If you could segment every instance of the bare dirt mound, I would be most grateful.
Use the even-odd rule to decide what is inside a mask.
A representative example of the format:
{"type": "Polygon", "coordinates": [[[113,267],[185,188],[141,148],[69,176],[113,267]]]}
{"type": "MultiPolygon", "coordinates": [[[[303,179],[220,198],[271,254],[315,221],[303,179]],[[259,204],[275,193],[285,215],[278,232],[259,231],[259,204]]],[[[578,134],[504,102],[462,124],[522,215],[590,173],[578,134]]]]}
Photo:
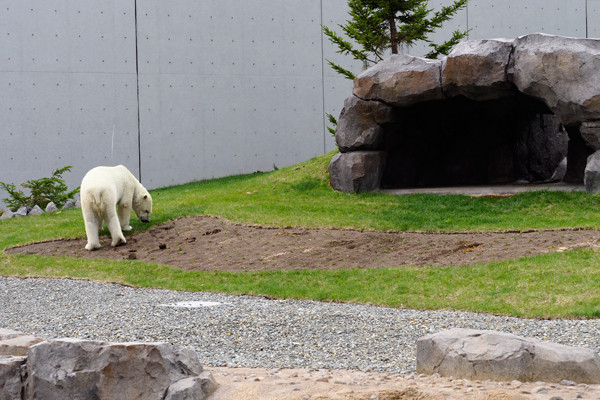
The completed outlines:
{"type": "Polygon", "coordinates": [[[574,248],[599,248],[600,238],[597,230],[540,230],[521,232],[444,233],[386,232],[332,229],[268,228],[236,224],[217,217],[198,216],[177,219],[141,232],[127,235],[127,244],[112,249],[108,235],[101,236],[102,248],[91,252],[84,249],[87,239],[59,240],[39,243],[8,249],[9,253],[35,254],[92,258],[132,259],[172,266],[188,270],[245,272],[249,271],[303,269],[380,268],[413,265],[454,266],[517,258],[537,254],[562,251],[574,248]]]}

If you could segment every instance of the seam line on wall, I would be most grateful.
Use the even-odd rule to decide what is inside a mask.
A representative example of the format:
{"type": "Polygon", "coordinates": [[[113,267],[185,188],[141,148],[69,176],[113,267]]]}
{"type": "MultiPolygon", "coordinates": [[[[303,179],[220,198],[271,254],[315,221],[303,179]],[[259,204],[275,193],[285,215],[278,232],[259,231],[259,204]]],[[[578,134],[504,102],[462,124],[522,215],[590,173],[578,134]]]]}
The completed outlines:
{"type": "Polygon", "coordinates": [[[138,178],[141,184],[142,181],[141,148],[141,130],[140,107],[140,96],[139,73],[139,62],[138,39],[138,19],[137,0],[134,0],[134,18],[135,40],[135,64],[136,86],[137,116],[137,129],[138,161],[138,178]]]}
{"type": "Polygon", "coordinates": [[[322,27],[324,22],[323,19],[323,0],[320,0],[320,23],[319,28],[321,44],[321,67],[322,101],[322,107],[323,141],[323,154],[327,153],[326,152],[326,145],[327,139],[326,137],[328,132],[326,124],[326,120],[325,115],[326,115],[325,94],[325,73],[324,44],[323,31],[322,27]]]}
{"type": "Polygon", "coordinates": [[[588,0],[585,0],[585,37],[588,38],[589,38],[589,34],[588,15],[588,0]]]}

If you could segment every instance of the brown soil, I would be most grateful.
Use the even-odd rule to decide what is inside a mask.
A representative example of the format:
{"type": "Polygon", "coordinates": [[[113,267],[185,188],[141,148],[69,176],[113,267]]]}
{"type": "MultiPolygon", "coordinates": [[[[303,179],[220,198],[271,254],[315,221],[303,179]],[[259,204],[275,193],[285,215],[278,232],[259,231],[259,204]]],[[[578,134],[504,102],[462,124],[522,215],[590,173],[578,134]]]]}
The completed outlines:
{"type": "Polygon", "coordinates": [[[127,244],[112,249],[108,235],[101,236],[102,248],[91,252],[84,249],[86,238],[43,242],[9,249],[8,253],[40,254],[52,256],[66,256],[92,258],[133,259],[173,266],[188,270],[245,272],[250,271],[302,269],[380,268],[413,265],[451,266],[510,259],[537,254],[563,251],[575,248],[599,248],[600,238],[597,230],[535,230],[523,232],[438,233],[360,231],[356,230],[285,228],[266,228],[232,223],[217,217],[199,216],[173,220],[145,231],[126,236],[127,244]]]}
{"type": "MultiPolygon", "coordinates": [[[[539,230],[523,232],[443,233],[390,232],[330,229],[272,228],[235,224],[217,217],[200,216],[178,219],[139,233],[127,235],[127,244],[112,249],[108,235],[102,237],[103,248],[90,252],[85,250],[86,238],[36,243],[6,250],[10,253],[17,253],[94,258],[134,259],[168,265],[189,270],[220,271],[255,271],[270,270],[398,267],[408,265],[453,266],[509,259],[576,248],[599,248],[600,240],[597,230],[539,230]]],[[[398,399],[498,399],[600,398],[600,385],[585,385],[571,386],[537,383],[522,384],[518,383],[474,382],[431,377],[392,375],[372,372],[287,370],[207,368],[221,386],[209,399],[264,399],[275,400],[304,399],[337,400],[398,399]]]]}

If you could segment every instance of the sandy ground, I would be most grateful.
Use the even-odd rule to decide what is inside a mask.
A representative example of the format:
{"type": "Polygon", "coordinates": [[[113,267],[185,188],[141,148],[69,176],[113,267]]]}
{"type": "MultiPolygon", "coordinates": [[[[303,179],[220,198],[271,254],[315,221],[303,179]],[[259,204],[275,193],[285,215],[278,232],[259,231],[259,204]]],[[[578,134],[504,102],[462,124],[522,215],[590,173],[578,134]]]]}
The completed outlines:
{"type": "Polygon", "coordinates": [[[220,386],[208,399],[213,400],[248,400],[252,399],[273,400],[373,400],[401,400],[475,399],[488,400],[547,399],[600,399],[600,385],[571,385],[537,382],[536,383],[477,381],[412,374],[404,375],[393,375],[375,372],[331,370],[281,369],[276,370],[241,368],[218,368],[206,367],[206,371],[210,372],[220,386]]]}

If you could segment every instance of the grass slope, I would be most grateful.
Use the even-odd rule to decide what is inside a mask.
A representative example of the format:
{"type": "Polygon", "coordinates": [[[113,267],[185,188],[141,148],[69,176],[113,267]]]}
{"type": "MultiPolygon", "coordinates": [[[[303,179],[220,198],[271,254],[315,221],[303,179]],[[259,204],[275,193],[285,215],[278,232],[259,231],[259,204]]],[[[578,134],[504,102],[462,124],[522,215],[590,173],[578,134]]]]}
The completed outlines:
{"type": "MultiPolygon", "coordinates": [[[[57,214],[0,221],[0,274],[6,276],[68,277],[113,282],[144,287],[158,287],[179,290],[258,294],[281,298],[298,298],[331,301],[359,302],[398,307],[425,309],[448,308],[532,317],[596,317],[600,315],[600,262],[596,251],[579,250],[474,266],[449,268],[402,266],[391,269],[233,273],[194,272],[134,261],[90,260],[9,255],[2,250],[7,247],[35,241],[85,236],[80,210],[70,210],[57,214]]],[[[509,197],[474,197],[458,195],[421,195],[399,196],[372,193],[355,195],[335,192],[328,185],[326,169],[332,154],[327,154],[298,165],[267,173],[258,173],[205,181],[151,191],[155,203],[151,226],[182,216],[202,214],[218,215],[237,222],[279,226],[337,227],[382,230],[446,231],[521,230],[549,228],[598,228],[600,208],[598,196],[585,193],[545,192],[524,193],[509,197]]],[[[135,232],[149,227],[132,219],[135,232]]]]}

